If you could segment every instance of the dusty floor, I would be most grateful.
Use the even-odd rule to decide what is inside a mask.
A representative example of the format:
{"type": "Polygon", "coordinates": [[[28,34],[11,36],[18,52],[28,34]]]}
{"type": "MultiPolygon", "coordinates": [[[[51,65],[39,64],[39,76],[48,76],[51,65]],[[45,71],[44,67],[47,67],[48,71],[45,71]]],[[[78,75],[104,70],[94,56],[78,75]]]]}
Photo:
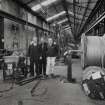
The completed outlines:
{"type": "MultiPolygon", "coordinates": [[[[14,87],[13,89],[9,91],[4,93],[0,93],[0,105],[105,105],[105,101],[97,101],[89,99],[87,96],[85,96],[81,88],[80,83],[82,74],[82,70],[80,65],[80,61],[78,60],[73,60],[73,78],[76,78],[77,82],[77,83],[74,84],[70,83],[63,83],[62,79],[63,80],[65,80],[61,77],[66,77],[67,73],[67,67],[60,63],[57,64],[55,68],[55,74],[62,76],[60,77],[51,79],[43,80],[35,80],[32,82],[22,86],[14,85],[14,87]],[[32,91],[34,92],[31,92],[32,91]]],[[[1,79],[0,86],[0,91],[4,89],[8,89],[9,88],[11,84],[3,83],[1,79]]],[[[1,74],[1,78],[2,80],[2,76],[1,74]]]]}

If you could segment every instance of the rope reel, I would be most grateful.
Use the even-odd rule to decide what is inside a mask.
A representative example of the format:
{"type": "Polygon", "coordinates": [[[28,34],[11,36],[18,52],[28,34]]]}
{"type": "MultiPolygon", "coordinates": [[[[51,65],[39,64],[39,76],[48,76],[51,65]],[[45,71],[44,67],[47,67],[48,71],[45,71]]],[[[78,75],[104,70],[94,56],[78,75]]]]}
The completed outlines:
{"type": "Polygon", "coordinates": [[[105,51],[104,44],[105,44],[104,42],[105,38],[104,40],[103,37],[95,36],[87,36],[83,35],[81,39],[81,49],[83,53],[81,55],[81,62],[82,68],[84,68],[90,66],[96,66],[103,67],[105,63],[105,59],[104,61],[105,57],[105,51]]]}
{"type": "Polygon", "coordinates": [[[105,90],[104,92],[105,88],[105,68],[104,70],[105,66],[105,36],[102,37],[98,36],[87,36],[83,35],[81,38],[81,52],[82,50],[81,59],[81,63],[82,67],[84,70],[82,76],[82,84],[81,84],[84,91],[86,95],[93,99],[98,99],[105,100],[105,90]]]}

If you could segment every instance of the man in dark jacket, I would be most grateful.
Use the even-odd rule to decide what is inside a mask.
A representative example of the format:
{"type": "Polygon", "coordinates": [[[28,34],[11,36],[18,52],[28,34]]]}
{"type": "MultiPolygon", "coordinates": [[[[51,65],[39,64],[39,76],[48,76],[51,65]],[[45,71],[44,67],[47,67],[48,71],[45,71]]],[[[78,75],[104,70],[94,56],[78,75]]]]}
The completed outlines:
{"type": "Polygon", "coordinates": [[[40,52],[40,57],[39,70],[40,75],[44,74],[43,75],[45,78],[46,74],[46,58],[47,54],[46,56],[47,50],[47,43],[46,45],[44,37],[41,37],[41,41],[40,39],[41,43],[39,46],[40,52]]]}
{"type": "Polygon", "coordinates": [[[54,70],[55,60],[58,54],[58,49],[56,43],[55,45],[52,38],[50,38],[48,39],[48,43],[47,56],[47,65],[46,74],[49,75],[53,75],[54,74],[54,70]]]}
{"type": "Polygon", "coordinates": [[[34,37],[32,42],[29,47],[28,52],[28,54],[30,58],[30,70],[31,76],[34,76],[34,65],[35,63],[35,67],[36,77],[40,76],[39,75],[39,55],[40,57],[39,51],[40,53],[39,48],[37,40],[37,37],[34,37]]]}

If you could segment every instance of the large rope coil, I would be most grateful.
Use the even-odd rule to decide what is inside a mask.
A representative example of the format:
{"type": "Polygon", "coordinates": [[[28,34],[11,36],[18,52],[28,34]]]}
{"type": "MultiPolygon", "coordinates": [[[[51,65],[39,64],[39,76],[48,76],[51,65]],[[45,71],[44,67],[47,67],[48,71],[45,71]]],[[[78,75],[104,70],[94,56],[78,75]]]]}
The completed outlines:
{"type": "Polygon", "coordinates": [[[83,53],[81,55],[81,63],[83,68],[87,67],[88,66],[97,66],[102,67],[103,66],[105,61],[104,59],[105,53],[105,49],[104,51],[105,48],[104,47],[105,41],[104,43],[103,37],[95,36],[87,36],[83,35],[81,39],[81,49],[83,53]]]}

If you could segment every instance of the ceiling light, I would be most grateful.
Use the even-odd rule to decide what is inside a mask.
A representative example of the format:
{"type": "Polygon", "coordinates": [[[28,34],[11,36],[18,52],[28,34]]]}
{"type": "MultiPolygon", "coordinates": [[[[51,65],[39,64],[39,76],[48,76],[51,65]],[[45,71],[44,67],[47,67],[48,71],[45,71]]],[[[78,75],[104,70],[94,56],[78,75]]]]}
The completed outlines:
{"type": "Polygon", "coordinates": [[[47,6],[51,4],[56,1],[58,0],[47,0],[43,2],[41,2],[41,3],[36,5],[32,7],[32,10],[36,11],[40,9],[41,9],[42,6],[47,6]]]}
{"type": "Polygon", "coordinates": [[[51,4],[56,1],[58,0],[47,0],[41,3],[42,6],[47,6],[51,4]]]}
{"type": "Polygon", "coordinates": [[[56,18],[66,13],[67,12],[63,11],[55,15],[53,15],[53,16],[46,19],[47,21],[51,21],[51,20],[56,18]]]}
{"type": "Polygon", "coordinates": [[[52,24],[52,26],[56,26],[56,24],[52,24]]]}
{"type": "Polygon", "coordinates": [[[41,7],[41,5],[39,4],[37,5],[33,7],[32,6],[32,10],[36,11],[40,9],[41,7]]]}
{"type": "Polygon", "coordinates": [[[74,15],[74,13],[70,11],[68,11],[69,14],[74,15]]]}
{"type": "Polygon", "coordinates": [[[69,27],[71,26],[67,25],[62,28],[65,28],[69,27]]]}
{"type": "MultiPolygon", "coordinates": [[[[45,20],[50,21],[57,18],[62,15],[67,14],[65,13],[67,12],[63,11],[59,13],[54,15],[55,16],[50,17],[45,20]]],[[[74,15],[73,12],[69,11],[69,14],[74,15]]]]}
{"type": "Polygon", "coordinates": [[[61,24],[67,21],[68,21],[68,19],[64,19],[64,20],[58,22],[57,24],[61,24]]]}
{"type": "Polygon", "coordinates": [[[71,27],[70,26],[68,27],[64,27],[63,30],[70,30],[71,32],[71,27]]]}
{"type": "Polygon", "coordinates": [[[71,29],[71,27],[68,27],[63,30],[71,29]]]}

